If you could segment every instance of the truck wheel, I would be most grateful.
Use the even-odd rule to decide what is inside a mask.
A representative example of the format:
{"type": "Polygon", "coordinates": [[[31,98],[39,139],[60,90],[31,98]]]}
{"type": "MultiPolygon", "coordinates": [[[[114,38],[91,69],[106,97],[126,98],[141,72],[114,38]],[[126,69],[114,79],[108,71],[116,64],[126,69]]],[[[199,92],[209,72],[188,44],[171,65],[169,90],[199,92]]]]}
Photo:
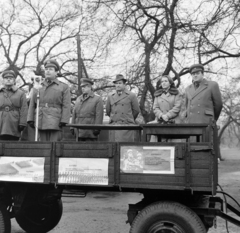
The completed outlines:
{"type": "Polygon", "coordinates": [[[38,203],[26,206],[17,216],[16,214],[16,220],[22,229],[29,233],[43,233],[47,232],[51,230],[57,225],[61,218],[63,209],[62,203],[61,199],[57,199],[52,202],[53,203],[47,204],[38,204],[38,203]]]}
{"type": "Polygon", "coordinates": [[[0,233],[10,233],[11,231],[11,223],[8,211],[7,212],[7,208],[4,204],[0,203],[0,233]]]}
{"type": "Polygon", "coordinates": [[[130,233],[179,233],[206,233],[205,227],[200,219],[197,214],[187,207],[179,203],[171,202],[156,202],[146,207],[138,213],[133,222],[130,231],[130,233]]]}

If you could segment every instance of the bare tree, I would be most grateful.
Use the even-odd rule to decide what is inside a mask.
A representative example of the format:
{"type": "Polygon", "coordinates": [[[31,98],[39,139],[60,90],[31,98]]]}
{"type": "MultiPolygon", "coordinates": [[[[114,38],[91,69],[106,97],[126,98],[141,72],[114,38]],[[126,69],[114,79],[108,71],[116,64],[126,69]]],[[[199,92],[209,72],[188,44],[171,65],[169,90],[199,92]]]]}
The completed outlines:
{"type": "Polygon", "coordinates": [[[240,97],[239,82],[239,78],[236,79],[234,79],[230,82],[228,84],[223,90],[222,88],[223,105],[222,116],[221,114],[222,122],[222,127],[220,128],[219,135],[219,141],[221,142],[226,130],[228,131],[228,136],[230,136],[238,140],[229,140],[235,143],[239,144],[240,140],[240,136],[239,132],[240,126],[240,97]]]}
{"type": "Polygon", "coordinates": [[[178,87],[181,83],[181,78],[189,72],[188,67],[194,63],[202,63],[206,68],[207,72],[215,71],[214,64],[222,59],[227,64],[226,59],[240,57],[239,48],[236,37],[238,32],[239,24],[239,7],[236,0],[225,1],[221,0],[199,1],[191,1],[167,0],[163,1],[129,0],[115,1],[99,0],[94,3],[94,11],[103,10],[115,16],[116,36],[122,39],[124,36],[132,42],[131,51],[136,53],[131,57],[134,61],[128,71],[131,73],[131,83],[136,85],[139,89],[140,107],[143,116],[146,122],[152,118],[149,109],[146,109],[146,103],[150,97],[151,101],[154,97],[156,78],[163,74],[170,74],[177,83],[178,87]]]}
{"type": "Polygon", "coordinates": [[[0,22],[0,31],[1,35],[0,42],[0,56],[1,60],[0,65],[0,70],[8,69],[12,69],[18,74],[21,79],[22,86],[28,85],[28,81],[24,75],[34,71],[39,75],[44,75],[44,71],[42,68],[44,61],[49,58],[56,58],[61,65],[62,76],[73,85],[76,85],[77,67],[77,55],[76,36],[80,34],[83,50],[83,67],[86,76],[87,70],[91,68],[91,64],[100,57],[104,56],[104,52],[109,40],[107,34],[103,31],[95,30],[97,26],[96,16],[92,18],[92,15],[88,14],[87,5],[83,5],[73,0],[68,1],[58,0],[39,0],[35,1],[27,0],[14,1],[8,0],[1,6],[0,12],[2,19],[0,22]]]}

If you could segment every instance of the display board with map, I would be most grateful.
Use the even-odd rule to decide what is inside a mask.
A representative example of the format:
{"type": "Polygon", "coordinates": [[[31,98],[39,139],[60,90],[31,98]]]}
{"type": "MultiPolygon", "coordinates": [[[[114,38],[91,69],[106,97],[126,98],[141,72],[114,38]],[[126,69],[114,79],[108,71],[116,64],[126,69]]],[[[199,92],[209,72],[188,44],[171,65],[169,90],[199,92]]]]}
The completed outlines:
{"type": "Polygon", "coordinates": [[[27,157],[12,157],[2,156],[4,157],[0,157],[0,180],[3,181],[11,181],[32,182],[38,182],[42,183],[44,180],[44,168],[45,158],[27,157]]]}

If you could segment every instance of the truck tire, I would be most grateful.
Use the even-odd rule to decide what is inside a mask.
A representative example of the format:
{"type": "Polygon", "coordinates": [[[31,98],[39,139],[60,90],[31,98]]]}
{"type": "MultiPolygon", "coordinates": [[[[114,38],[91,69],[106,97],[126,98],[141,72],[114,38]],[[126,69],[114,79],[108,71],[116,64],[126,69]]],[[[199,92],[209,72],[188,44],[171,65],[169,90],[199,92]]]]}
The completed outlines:
{"type": "Polygon", "coordinates": [[[56,199],[58,200],[55,200],[51,203],[47,205],[48,204],[34,204],[25,208],[17,215],[16,216],[16,220],[20,227],[28,233],[45,233],[51,230],[57,225],[61,218],[63,209],[62,203],[61,199],[56,199]]]}
{"type": "Polygon", "coordinates": [[[146,207],[138,213],[133,222],[131,226],[130,233],[161,233],[165,232],[174,233],[206,233],[205,227],[200,219],[197,214],[187,207],[179,203],[173,202],[156,202],[146,207]]]}
{"type": "Polygon", "coordinates": [[[4,204],[0,203],[0,233],[10,233],[11,231],[11,223],[9,214],[7,210],[7,208],[4,204]]]}

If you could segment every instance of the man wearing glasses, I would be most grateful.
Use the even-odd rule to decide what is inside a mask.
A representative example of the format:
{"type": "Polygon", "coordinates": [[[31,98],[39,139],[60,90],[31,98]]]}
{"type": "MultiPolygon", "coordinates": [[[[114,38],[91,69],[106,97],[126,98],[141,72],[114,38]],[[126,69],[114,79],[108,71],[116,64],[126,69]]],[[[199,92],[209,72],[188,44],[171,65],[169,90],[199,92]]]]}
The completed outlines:
{"type": "Polygon", "coordinates": [[[16,87],[16,75],[14,71],[10,70],[7,70],[2,73],[3,82],[3,86],[0,87],[0,140],[11,140],[15,141],[19,140],[21,133],[27,125],[27,112],[28,110],[26,96],[24,92],[16,87]]]}

